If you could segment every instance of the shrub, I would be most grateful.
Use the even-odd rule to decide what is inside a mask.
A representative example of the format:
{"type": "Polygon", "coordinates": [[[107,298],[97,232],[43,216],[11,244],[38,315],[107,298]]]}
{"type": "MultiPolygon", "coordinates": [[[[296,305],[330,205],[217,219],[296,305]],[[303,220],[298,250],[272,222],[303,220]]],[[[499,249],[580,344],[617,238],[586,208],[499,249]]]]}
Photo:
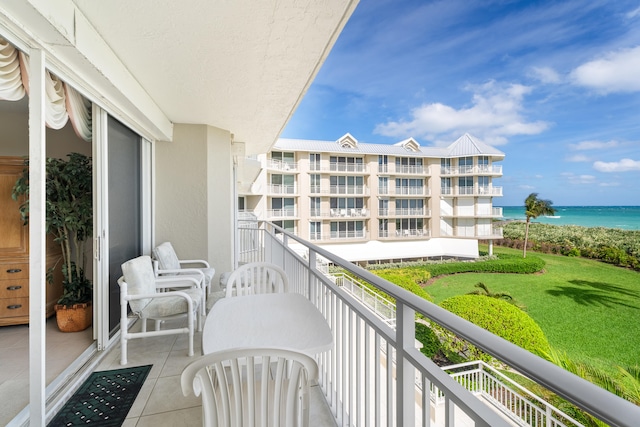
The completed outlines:
{"type": "MultiPolygon", "coordinates": [[[[499,299],[478,295],[459,295],[444,300],[440,305],[449,311],[535,354],[544,357],[549,354],[550,346],[542,330],[530,316],[510,303],[499,299]]],[[[489,356],[472,345],[464,342],[448,333],[446,338],[445,347],[461,353],[468,359],[490,360],[489,356]]]]}
{"type": "Polygon", "coordinates": [[[407,268],[403,269],[399,269],[377,270],[372,273],[411,292],[433,303],[433,298],[419,285],[427,282],[431,277],[429,272],[425,270],[416,268],[407,268]]]}
{"type": "Polygon", "coordinates": [[[423,346],[420,351],[426,356],[431,359],[436,355],[441,348],[441,343],[434,331],[428,326],[420,322],[415,322],[416,334],[416,339],[421,342],[423,346]]]}
{"type": "Polygon", "coordinates": [[[430,272],[432,277],[449,274],[472,272],[477,273],[506,273],[529,274],[541,271],[545,267],[545,262],[541,258],[533,256],[525,258],[518,256],[500,254],[497,258],[479,262],[461,262],[429,265],[424,267],[430,272]]]}

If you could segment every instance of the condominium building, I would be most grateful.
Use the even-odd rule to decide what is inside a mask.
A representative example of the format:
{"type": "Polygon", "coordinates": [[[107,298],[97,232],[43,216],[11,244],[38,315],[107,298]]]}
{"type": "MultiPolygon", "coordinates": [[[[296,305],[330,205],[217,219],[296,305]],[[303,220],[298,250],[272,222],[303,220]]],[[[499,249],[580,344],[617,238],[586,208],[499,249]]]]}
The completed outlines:
{"type": "Polygon", "coordinates": [[[502,176],[502,166],[496,163],[504,159],[504,153],[466,133],[447,147],[423,147],[413,137],[392,145],[361,143],[349,133],[335,141],[280,139],[261,161],[262,168],[255,182],[240,195],[239,209],[255,212],[258,218],[268,220],[351,261],[370,261],[394,259],[416,259],[441,256],[473,258],[478,256],[478,239],[491,240],[502,237],[502,229],[493,225],[494,221],[502,217],[502,209],[494,206],[494,198],[502,196],[502,187],[494,186],[494,180],[502,176]]]}

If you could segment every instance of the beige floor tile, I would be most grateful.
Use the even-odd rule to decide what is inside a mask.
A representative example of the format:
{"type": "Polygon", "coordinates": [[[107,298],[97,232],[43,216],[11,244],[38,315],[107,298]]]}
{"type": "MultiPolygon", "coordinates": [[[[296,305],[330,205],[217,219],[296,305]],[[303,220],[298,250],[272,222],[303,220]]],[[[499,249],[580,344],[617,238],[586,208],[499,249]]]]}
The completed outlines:
{"type": "Polygon", "coordinates": [[[136,427],[197,427],[202,426],[202,415],[201,407],[194,407],[176,411],[140,417],[136,427]]]}
{"type": "Polygon", "coordinates": [[[150,415],[177,410],[201,406],[201,401],[200,397],[193,396],[185,397],[182,393],[180,383],[180,376],[167,377],[159,378],[158,379],[154,388],[143,411],[142,416],[150,415]]]}
{"type": "Polygon", "coordinates": [[[156,384],[157,379],[153,378],[147,378],[144,383],[139,392],[128,414],[127,413],[127,418],[138,418],[142,413],[156,384]]]}

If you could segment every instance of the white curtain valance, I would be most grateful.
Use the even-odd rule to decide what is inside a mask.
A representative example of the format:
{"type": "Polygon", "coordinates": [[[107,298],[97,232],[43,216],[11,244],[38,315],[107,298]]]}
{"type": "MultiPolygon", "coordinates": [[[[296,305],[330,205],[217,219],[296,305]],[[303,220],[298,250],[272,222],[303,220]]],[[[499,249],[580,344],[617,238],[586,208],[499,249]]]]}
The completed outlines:
{"type": "MultiPolygon", "coordinates": [[[[76,134],[81,138],[87,141],[91,141],[92,133],[91,102],[48,70],[45,74],[45,91],[46,95],[45,108],[45,117],[46,125],[53,129],[61,129],[70,120],[76,134]]],[[[29,58],[23,52],[19,51],[0,36],[0,99],[15,101],[23,98],[25,93],[29,94],[29,58]]]]}
{"type": "Polygon", "coordinates": [[[4,39],[0,37],[0,100],[17,101],[23,98],[25,94],[25,90],[21,78],[21,74],[18,50],[12,45],[4,39]]]}

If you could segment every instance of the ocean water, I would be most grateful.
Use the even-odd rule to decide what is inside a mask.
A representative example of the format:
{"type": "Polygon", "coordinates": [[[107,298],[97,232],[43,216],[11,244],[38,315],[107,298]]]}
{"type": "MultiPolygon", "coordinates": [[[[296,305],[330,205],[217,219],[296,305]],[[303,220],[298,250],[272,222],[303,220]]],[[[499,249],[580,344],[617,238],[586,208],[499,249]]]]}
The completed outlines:
{"type": "MultiPolygon", "coordinates": [[[[557,225],[575,225],[589,227],[601,227],[616,228],[630,230],[640,230],[640,206],[553,206],[556,211],[556,215],[549,217],[540,217],[531,220],[534,222],[557,225]]],[[[503,216],[505,220],[526,220],[524,206],[505,206],[503,209],[503,216]]]]}

